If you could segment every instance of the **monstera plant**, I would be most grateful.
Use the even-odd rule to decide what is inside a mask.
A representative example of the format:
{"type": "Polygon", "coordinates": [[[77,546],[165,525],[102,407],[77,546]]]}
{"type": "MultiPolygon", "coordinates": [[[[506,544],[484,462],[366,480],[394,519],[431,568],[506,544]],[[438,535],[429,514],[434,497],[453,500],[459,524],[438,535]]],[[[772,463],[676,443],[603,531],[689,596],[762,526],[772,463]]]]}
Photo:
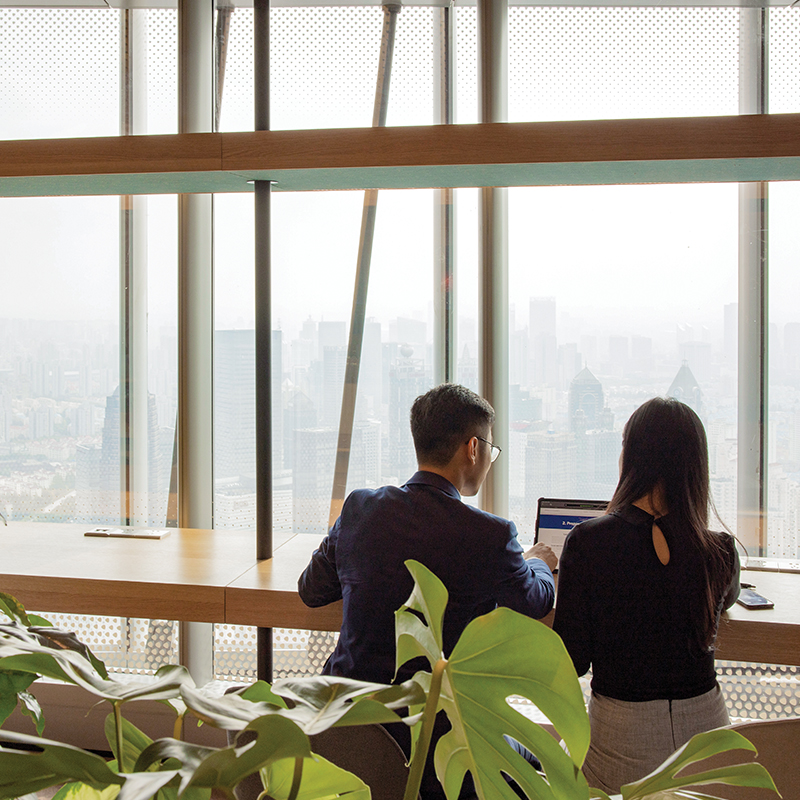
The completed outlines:
{"type": "MultiPolygon", "coordinates": [[[[32,717],[41,735],[45,720],[29,689],[38,676],[78,685],[110,704],[106,733],[113,760],[44,737],[0,731],[0,741],[30,749],[0,748],[0,799],[21,797],[51,786],[62,786],[54,800],[208,800],[213,788],[233,799],[233,790],[245,777],[259,772],[264,785],[263,800],[368,800],[371,791],[359,778],[313,754],[309,736],[331,728],[401,720],[412,727],[412,751],[405,800],[416,799],[437,711],[445,710],[453,727],[437,744],[434,764],[449,800],[456,799],[465,773],[470,772],[481,800],[517,797],[504,776],[510,776],[531,800],[586,800],[608,796],[588,786],[580,768],[589,744],[589,725],[577,677],[560,638],[543,624],[502,608],[471,622],[448,657],[442,651],[442,624],[448,596],[444,585],[422,565],[412,561],[406,563],[415,581],[414,591],[396,615],[397,665],[423,655],[431,666],[403,684],[388,686],[323,676],[256,684],[225,696],[196,686],[183,666],[163,666],[148,683],[108,675],[102,663],[74,636],[28,614],[14,598],[0,594],[0,607],[9,621],[0,625],[0,724],[18,703],[32,717]],[[154,741],[122,716],[127,703],[145,699],[167,702],[176,712],[174,737],[154,741]],[[209,748],[180,740],[184,721],[191,717],[226,730],[252,732],[225,748],[209,748]],[[528,698],[549,718],[565,745],[508,705],[512,694],[528,698]],[[521,742],[538,756],[543,767],[540,774],[507,744],[505,734],[521,742]]],[[[685,776],[682,770],[726,749],[754,749],[740,734],[723,730],[696,736],[651,776],[622,788],[622,800],[712,797],[698,787],[716,784],[776,788],[762,766],[750,763],[685,776]]]]}

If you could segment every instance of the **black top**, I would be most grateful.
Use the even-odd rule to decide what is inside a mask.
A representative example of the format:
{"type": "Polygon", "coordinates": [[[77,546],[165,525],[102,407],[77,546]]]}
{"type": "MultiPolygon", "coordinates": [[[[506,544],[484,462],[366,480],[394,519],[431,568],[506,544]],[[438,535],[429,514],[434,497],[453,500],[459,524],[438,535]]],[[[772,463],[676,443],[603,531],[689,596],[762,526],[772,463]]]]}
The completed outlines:
{"type": "MultiPolygon", "coordinates": [[[[395,636],[394,613],[409,597],[414,581],[403,563],[407,559],[416,559],[435,573],[448,589],[449,599],[444,621],[444,649],[449,654],[467,623],[501,604],[537,619],[550,612],[554,597],[553,576],[542,559],[524,559],[514,523],[462,503],[458,490],[442,476],[420,470],[402,487],[387,486],[374,490],[358,490],[348,496],[340,516],[298,580],[299,595],[308,606],[321,606],[343,598],[343,622],[337,646],[323,673],[383,683],[391,683],[395,670],[395,636]]],[[[408,665],[399,678],[410,677],[416,669],[408,665]]]]}
{"type": "MultiPolygon", "coordinates": [[[[630,506],[578,525],[568,534],[560,562],[554,629],[561,635],[579,675],[593,669],[592,689],[602,695],[626,701],[691,698],[712,690],[716,684],[713,652],[704,652],[697,640],[694,623],[705,604],[706,577],[703,554],[698,545],[675,530],[667,515],[658,521],[671,553],[667,566],[658,560],[652,541],[653,516],[635,506],[630,506]]],[[[739,562],[732,536],[719,533],[729,564],[725,596],[719,598],[718,613],[734,604],[739,590],[739,562]]]]}

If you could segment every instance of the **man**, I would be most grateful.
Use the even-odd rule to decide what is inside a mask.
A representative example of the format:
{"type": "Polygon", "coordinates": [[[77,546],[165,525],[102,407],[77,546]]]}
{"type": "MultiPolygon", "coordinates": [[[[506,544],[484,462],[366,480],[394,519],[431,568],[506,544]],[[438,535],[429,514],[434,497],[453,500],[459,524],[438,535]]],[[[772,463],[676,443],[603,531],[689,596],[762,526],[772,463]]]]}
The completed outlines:
{"type": "MultiPolygon", "coordinates": [[[[472,496],[478,492],[499,450],[490,440],[495,414],[490,404],[462,385],[442,384],[416,399],[411,410],[411,427],[419,470],[404,486],[354,491],[346,500],[340,516],[298,580],[299,595],[308,606],[319,607],[343,598],[343,621],[338,645],[322,671],[327,674],[383,683],[393,682],[395,667],[394,611],[408,599],[414,582],[403,563],[410,558],[421,562],[444,582],[450,595],[444,622],[444,653],[449,654],[468,622],[500,604],[537,619],[548,613],[553,606],[556,557],[547,545],[537,544],[523,554],[513,523],[460,502],[461,495],[472,496]]],[[[415,665],[402,668],[396,679],[404,680],[416,672],[415,665]]]]}
{"type": "MultiPolygon", "coordinates": [[[[393,682],[395,666],[394,611],[408,599],[414,583],[404,564],[407,559],[419,560],[443,581],[449,593],[443,632],[445,655],[449,654],[469,621],[501,604],[538,619],[548,613],[553,606],[555,555],[549,547],[539,544],[522,553],[514,523],[462,503],[460,495],[473,496],[478,492],[500,449],[491,442],[495,414],[489,403],[461,385],[442,384],[416,399],[411,408],[411,428],[419,469],[404,486],[355,491],[349,495],[336,522],[298,581],[299,594],[306,604],[315,608],[343,598],[343,621],[339,640],[322,673],[381,683],[393,682]]],[[[445,716],[438,714],[419,795],[425,800],[444,800],[444,793],[436,778],[433,761],[435,743],[450,728],[445,716]]],[[[408,728],[400,722],[385,726],[409,755],[410,739],[408,728]]],[[[400,668],[396,680],[406,680],[427,663],[419,658],[400,668]]],[[[469,777],[462,788],[463,797],[473,796],[469,777]]]]}

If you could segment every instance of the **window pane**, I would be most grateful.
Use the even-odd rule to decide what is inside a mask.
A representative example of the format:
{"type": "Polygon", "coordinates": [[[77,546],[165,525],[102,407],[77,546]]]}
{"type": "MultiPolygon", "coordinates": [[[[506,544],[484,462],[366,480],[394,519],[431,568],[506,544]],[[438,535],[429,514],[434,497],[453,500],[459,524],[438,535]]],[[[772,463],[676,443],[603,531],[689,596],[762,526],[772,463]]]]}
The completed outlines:
{"type": "Polygon", "coordinates": [[[769,409],[768,450],[769,468],[767,493],[768,503],[767,556],[794,559],[799,557],[798,534],[800,527],[800,313],[796,300],[800,293],[800,232],[796,223],[796,210],[800,197],[800,183],[774,183],[770,185],[769,294],[770,323],[769,330],[769,409]]]}
{"type": "Polygon", "coordinates": [[[724,523],[735,527],[736,404],[734,311],[737,297],[737,189],[736,185],[576,187],[509,190],[510,287],[512,328],[509,354],[512,367],[510,452],[511,510],[525,538],[532,536],[538,497],[609,500],[617,480],[622,426],[638,405],[654,395],[672,395],[694,406],[706,425],[711,453],[712,491],[724,523]]]}

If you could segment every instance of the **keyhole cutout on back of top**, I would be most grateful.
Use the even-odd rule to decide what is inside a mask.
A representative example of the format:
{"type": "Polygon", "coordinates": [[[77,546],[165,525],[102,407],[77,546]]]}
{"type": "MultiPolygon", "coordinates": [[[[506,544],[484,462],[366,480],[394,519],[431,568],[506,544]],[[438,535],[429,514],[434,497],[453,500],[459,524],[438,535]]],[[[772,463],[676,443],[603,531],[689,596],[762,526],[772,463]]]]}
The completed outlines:
{"type": "Polygon", "coordinates": [[[652,527],[652,539],[654,548],[659,561],[665,566],[669,563],[670,555],[669,546],[663,533],[655,522],[652,527]]]}

